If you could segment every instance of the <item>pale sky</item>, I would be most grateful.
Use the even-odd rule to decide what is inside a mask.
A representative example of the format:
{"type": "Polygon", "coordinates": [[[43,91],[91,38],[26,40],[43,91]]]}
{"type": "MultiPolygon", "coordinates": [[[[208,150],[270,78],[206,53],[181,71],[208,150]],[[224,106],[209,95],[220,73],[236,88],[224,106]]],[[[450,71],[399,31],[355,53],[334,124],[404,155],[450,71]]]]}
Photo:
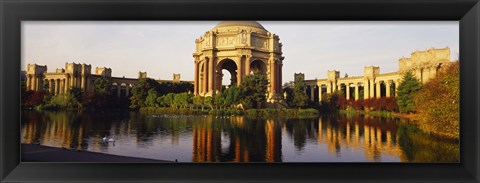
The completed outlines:
{"type": "MultiPolygon", "coordinates": [[[[22,21],[22,70],[26,69],[26,63],[35,63],[48,66],[48,72],[53,72],[58,68],[64,68],[66,62],[84,63],[91,64],[93,74],[95,67],[110,67],[112,71],[112,76],[138,78],[138,71],[146,71],[149,77],[157,79],[172,79],[172,73],[181,73],[181,80],[193,80],[194,67],[192,54],[195,48],[194,40],[213,27],[220,21],[140,21],[136,22],[116,21],[22,21]]],[[[398,70],[398,59],[402,57],[410,57],[410,53],[416,50],[425,50],[433,47],[438,48],[450,47],[452,60],[458,59],[459,51],[459,21],[411,22],[343,22],[319,21],[258,21],[270,32],[278,35],[283,46],[283,82],[292,81],[295,73],[301,72],[305,74],[306,79],[326,78],[327,70],[338,70],[342,78],[347,72],[349,76],[362,76],[364,66],[380,66],[380,73],[394,72],[398,70]]]]}

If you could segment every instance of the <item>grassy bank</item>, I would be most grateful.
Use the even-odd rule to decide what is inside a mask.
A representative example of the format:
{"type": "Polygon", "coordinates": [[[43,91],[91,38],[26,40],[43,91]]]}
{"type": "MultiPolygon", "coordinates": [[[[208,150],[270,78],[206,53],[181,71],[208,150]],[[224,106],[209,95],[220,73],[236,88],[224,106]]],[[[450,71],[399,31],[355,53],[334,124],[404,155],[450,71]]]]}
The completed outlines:
{"type": "Polygon", "coordinates": [[[360,114],[364,115],[368,115],[381,117],[386,118],[404,118],[413,119],[414,116],[413,115],[409,115],[398,113],[393,112],[389,111],[371,111],[357,110],[350,108],[351,109],[343,110],[339,110],[339,113],[342,114],[349,116],[352,116],[360,114]]]}
{"type": "Polygon", "coordinates": [[[192,109],[188,108],[180,109],[176,108],[154,107],[143,107],[145,108],[140,108],[140,112],[146,114],[165,115],[204,115],[227,116],[240,116],[242,115],[251,118],[311,118],[319,116],[319,112],[315,109],[250,109],[246,110],[236,109],[206,109],[202,111],[201,109],[192,109]]]}

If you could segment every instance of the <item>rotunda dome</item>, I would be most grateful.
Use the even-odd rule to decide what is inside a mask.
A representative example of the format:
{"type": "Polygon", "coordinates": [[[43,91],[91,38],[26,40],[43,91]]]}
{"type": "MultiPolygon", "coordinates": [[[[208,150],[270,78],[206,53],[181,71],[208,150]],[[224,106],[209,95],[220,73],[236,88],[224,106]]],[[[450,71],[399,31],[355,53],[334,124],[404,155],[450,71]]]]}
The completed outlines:
{"type": "Polygon", "coordinates": [[[265,29],[262,25],[255,21],[223,21],[219,23],[213,28],[217,28],[229,26],[245,26],[258,28],[262,29],[266,30],[265,29]]]}

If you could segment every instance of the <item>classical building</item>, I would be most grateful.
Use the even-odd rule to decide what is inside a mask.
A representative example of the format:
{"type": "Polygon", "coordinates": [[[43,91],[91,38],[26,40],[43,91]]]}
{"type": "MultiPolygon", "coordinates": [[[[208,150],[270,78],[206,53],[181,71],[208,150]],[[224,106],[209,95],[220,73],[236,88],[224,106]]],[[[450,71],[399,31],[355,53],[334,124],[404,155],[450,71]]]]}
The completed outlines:
{"type": "Polygon", "coordinates": [[[267,98],[270,103],[280,99],[282,80],[282,62],[284,58],[282,55],[282,45],[279,41],[279,37],[269,32],[261,25],[254,21],[223,21],[218,24],[199,38],[195,40],[196,48],[193,54],[194,60],[194,91],[195,95],[206,96],[211,96],[222,91],[222,85],[240,85],[244,76],[253,73],[265,73],[269,81],[267,98]],[[222,70],[228,71],[231,76],[231,83],[222,83],[223,77],[222,70]]]}
{"type": "MultiPolygon", "coordinates": [[[[65,68],[57,69],[53,72],[47,72],[47,65],[43,66],[35,64],[28,64],[26,74],[26,86],[27,90],[40,91],[46,91],[54,95],[66,93],[71,88],[80,88],[84,93],[93,92],[93,83],[98,78],[106,78],[112,83],[112,93],[119,97],[128,97],[133,86],[135,86],[141,78],[147,78],[147,72],[138,72],[138,78],[112,77],[112,69],[104,67],[96,67],[95,73],[91,73],[91,65],[86,64],[66,63],[65,68]]],[[[155,80],[158,82],[181,82],[180,78],[180,74],[173,74],[173,80],[155,80]]],[[[186,82],[193,83],[193,81],[181,81],[186,82]]]]}
{"type": "Polygon", "coordinates": [[[396,96],[396,90],[405,72],[412,72],[421,83],[425,83],[429,80],[437,76],[440,70],[450,63],[450,49],[448,48],[438,49],[433,48],[423,51],[416,51],[412,53],[410,58],[400,58],[398,62],[399,67],[399,71],[395,72],[380,74],[380,67],[370,66],[364,67],[364,76],[357,76],[340,78],[340,71],[334,70],[328,70],[326,79],[315,79],[305,80],[307,87],[306,93],[311,101],[321,101],[321,97],[323,93],[331,93],[341,89],[344,93],[347,100],[351,98],[358,100],[362,94],[364,99],[396,96]]]}

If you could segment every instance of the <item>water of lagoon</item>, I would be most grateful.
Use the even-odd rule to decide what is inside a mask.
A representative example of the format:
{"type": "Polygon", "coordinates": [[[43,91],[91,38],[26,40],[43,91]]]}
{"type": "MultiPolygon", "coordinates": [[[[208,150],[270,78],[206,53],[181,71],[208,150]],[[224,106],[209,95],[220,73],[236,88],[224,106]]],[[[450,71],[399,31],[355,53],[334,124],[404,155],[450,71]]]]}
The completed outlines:
{"type": "Polygon", "coordinates": [[[145,115],[135,112],[122,111],[87,113],[68,112],[64,111],[56,112],[46,112],[22,111],[21,143],[32,144],[38,143],[46,146],[70,148],[102,153],[135,157],[185,162],[459,162],[459,146],[457,142],[435,138],[419,130],[407,120],[381,118],[361,115],[350,117],[342,115],[327,115],[312,119],[276,119],[272,120],[262,119],[249,119],[241,116],[233,117],[197,116],[145,115]],[[101,140],[105,135],[115,138],[115,143],[105,143],[101,140]]]}

